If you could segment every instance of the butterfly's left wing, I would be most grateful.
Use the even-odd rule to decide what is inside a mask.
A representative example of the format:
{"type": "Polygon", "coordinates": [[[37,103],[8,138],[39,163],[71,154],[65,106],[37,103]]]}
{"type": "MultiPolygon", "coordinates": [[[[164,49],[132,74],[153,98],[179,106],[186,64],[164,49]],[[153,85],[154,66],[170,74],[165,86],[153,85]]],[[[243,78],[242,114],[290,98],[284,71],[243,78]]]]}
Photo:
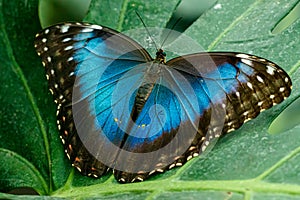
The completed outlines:
{"type": "MultiPolygon", "coordinates": [[[[35,43],[35,47],[38,54],[42,59],[42,63],[45,68],[50,91],[54,97],[54,100],[57,105],[57,123],[61,138],[64,145],[65,151],[72,163],[82,174],[94,177],[98,177],[105,173],[109,167],[95,158],[87,148],[92,148],[83,144],[84,140],[95,141],[88,133],[94,130],[98,135],[92,136],[96,138],[102,133],[99,129],[104,129],[110,139],[115,140],[116,145],[120,145],[123,138],[110,129],[114,129],[117,123],[113,120],[111,110],[111,98],[115,86],[120,78],[134,67],[152,60],[149,54],[138,44],[129,38],[109,28],[96,25],[77,23],[65,23],[52,26],[43,30],[42,32],[36,35],[35,43]]],[[[106,154],[110,154],[112,158],[118,152],[110,152],[99,144],[93,144],[97,150],[106,154]]]]}
{"type": "Polygon", "coordinates": [[[190,105],[192,96],[185,92],[189,89],[183,86],[180,79],[174,79],[174,74],[168,70],[167,66],[154,62],[145,50],[131,39],[108,28],[94,25],[68,23],[52,26],[37,34],[35,44],[38,53],[41,57],[46,70],[46,76],[49,83],[49,88],[54,97],[57,107],[57,122],[66,153],[73,164],[82,174],[94,177],[98,177],[105,173],[109,168],[113,168],[115,176],[119,182],[131,182],[144,180],[150,173],[162,171],[167,166],[159,164],[166,160],[172,163],[169,168],[181,165],[181,155],[177,152],[186,150],[190,144],[193,138],[183,134],[191,130],[187,128],[192,126],[193,132],[197,133],[193,120],[195,113],[190,105]],[[180,139],[172,140],[179,128],[183,129],[180,139]],[[172,144],[168,151],[162,154],[158,151],[170,143],[172,144]],[[146,157],[147,152],[151,154],[146,157]]]}

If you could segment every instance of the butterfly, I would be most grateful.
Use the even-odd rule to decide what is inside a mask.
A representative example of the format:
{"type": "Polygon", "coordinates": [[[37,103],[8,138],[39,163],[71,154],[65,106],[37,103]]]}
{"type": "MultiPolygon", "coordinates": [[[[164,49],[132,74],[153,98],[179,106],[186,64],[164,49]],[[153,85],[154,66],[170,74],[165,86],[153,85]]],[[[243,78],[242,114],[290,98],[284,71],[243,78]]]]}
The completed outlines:
{"type": "Polygon", "coordinates": [[[156,173],[160,173],[175,167],[181,166],[204,151],[211,141],[227,133],[237,129],[249,120],[254,118],[263,111],[281,102],[290,95],[292,85],[291,80],[285,71],[274,63],[263,58],[242,53],[225,52],[196,53],[180,56],[166,62],[166,54],[162,49],[158,49],[154,58],[139,44],[125,35],[107,27],[84,23],[63,23],[46,28],[36,35],[34,45],[45,69],[50,91],[54,98],[57,108],[57,124],[61,139],[67,156],[75,167],[84,175],[98,178],[112,170],[117,181],[123,183],[142,181],[156,173]]]}

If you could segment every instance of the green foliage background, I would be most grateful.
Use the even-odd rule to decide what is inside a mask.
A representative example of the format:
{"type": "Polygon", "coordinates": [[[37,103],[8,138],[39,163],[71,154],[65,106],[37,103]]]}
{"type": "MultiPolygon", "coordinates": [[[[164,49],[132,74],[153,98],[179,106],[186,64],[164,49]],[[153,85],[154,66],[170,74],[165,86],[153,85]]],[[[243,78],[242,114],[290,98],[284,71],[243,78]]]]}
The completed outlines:
{"type": "MultiPolygon", "coordinates": [[[[197,41],[208,51],[236,51],[258,55],[274,61],[288,72],[294,82],[292,96],[283,103],[263,113],[257,118],[247,123],[240,129],[220,139],[214,149],[205,156],[194,159],[184,166],[154,177],[142,183],[120,185],[109,174],[97,180],[82,176],[71,167],[63,152],[55,121],[55,106],[48,91],[43,67],[33,48],[34,35],[41,30],[38,18],[38,2],[34,0],[20,1],[8,1],[0,0],[0,82],[0,190],[0,198],[23,199],[39,198],[35,196],[17,196],[4,193],[18,187],[32,187],[41,195],[58,198],[139,199],[143,198],[152,199],[170,198],[184,199],[188,198],[219,199],[300,199],[300,125],[296,126],[272,135],[268,133],[268,127],[272,122],[285,108],[299,97],[300,36],[300,19],[296,20],[284,29],[273,35],[272,29],[299,5],[299,0],[282,0],[278,1],[258,0],[218,0],[221,6],[212,7],[184,32],[197,41]]],[[[148,26],[164,27],[178,4],[177,0],[162,1],[156,0],[149,1],[133,0],[93,0],[85,20],[123,31],[142,26],[135,14],[135,9],[139,12],[148,26]]]]}

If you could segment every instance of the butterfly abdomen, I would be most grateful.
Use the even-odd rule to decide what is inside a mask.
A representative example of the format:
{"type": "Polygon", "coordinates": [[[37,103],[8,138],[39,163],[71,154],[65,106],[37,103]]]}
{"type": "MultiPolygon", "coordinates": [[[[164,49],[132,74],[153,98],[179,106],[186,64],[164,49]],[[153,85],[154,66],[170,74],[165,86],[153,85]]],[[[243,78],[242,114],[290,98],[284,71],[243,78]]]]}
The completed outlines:
{"type": "Polygon", "coordinates": [[[137,117],[142,110],[154,86],[154,84],[152,83],[145,83],[147,84],[143,84],[138,88],[134,102],[134,106],[133,108],[132,115],[131,115],[134,122],[137,118],[137,117]]]}

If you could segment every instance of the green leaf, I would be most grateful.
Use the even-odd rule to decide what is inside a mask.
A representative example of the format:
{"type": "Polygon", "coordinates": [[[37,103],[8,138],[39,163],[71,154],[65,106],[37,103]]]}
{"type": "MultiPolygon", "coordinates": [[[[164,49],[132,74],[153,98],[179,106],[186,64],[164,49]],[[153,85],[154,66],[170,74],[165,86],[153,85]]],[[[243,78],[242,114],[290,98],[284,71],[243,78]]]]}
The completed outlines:
{"type": "Polygon", "coordinates": [[[70,168],[64,158],[63,149],[57,136],[57,129],[55,123],[55,107],[51,97],[48,93],[47,85],[45,78],[44,70],[38,57],[35,52],[33,45],[34,36],[40,29],[37,13],[37,2],[33,0],[23,1],[25,2],[5,1],[0,0],[0,5],[0,60],[1,66],[0,77],[2,85],[0,89],[0,100],[1,104],[0,113],[0,135],[1,161],[0,171],[5,173],[1,173],[0,179],[1,191],[8,191],[13,188],[23,186],[33,187],[41,194],[47,194],[52,190],[63,185],[69,173],[70,168]],[[32,179],[37,181],[33,184],[28,180],[28,176],[24,176],[25,170],[33,174],[32,179]],[[16,165],[12,165],[15,161],[16,165]]]}
{"type": "MultiPolygon", "coordinates": [[[[1,82],[0,93],[0,192],[7,192],[16,187],[32,187],[41,195],[48,195],[54,198],[77,198],[114,199],[124,198],[129,199],[184,199],[189,198],[214,199],[300,199],[300,125],[278,134],[268,134],[268,127],[281,111],[300,96],[299,71],[300,62],[299,55],[300,40],[298,40],[300,32],[300,19],[295,20],[281,32],[272,35],[272,30],[299,4],[298,0],[269,1],[265,0],[219,0],[217,6],[211,8],[194,23],[185,33],[208,50],[213,51],[222,50],[249,53],[264,57],[277,63],[289,73],[293,82],[293,91],[291,96],[281,104],[263,113],[257,118],[247,123],[240,129],[223,137],[209,153],[194,159],[182,167],[157,175],[142,183],[128,184],[123,185],[116,182],[111,173],[97,180],[82,176],[71,167],[63,151],[56,125],[55,106],[52,102],[52,96],[48,93],[44,70],[33,46],[34,34],[40,30],[37,13],[37,2],[33,0],[16,2],[0,0],[0,78],[1,82]]],[[[123,31],[143,26],[136,15],[135,10],[139,12],[148,26],[164,27],[170,18],[178,2],[174,0],[170,1],[154,1],[128,0],[118,1],[94,0],[85,20],[123,31]]],[[[19,198],[21,197],[0,193],[0,198],[19,198]]],[[[34,196],[27,196],[26,199],[38,198],[34,196]]]]}

